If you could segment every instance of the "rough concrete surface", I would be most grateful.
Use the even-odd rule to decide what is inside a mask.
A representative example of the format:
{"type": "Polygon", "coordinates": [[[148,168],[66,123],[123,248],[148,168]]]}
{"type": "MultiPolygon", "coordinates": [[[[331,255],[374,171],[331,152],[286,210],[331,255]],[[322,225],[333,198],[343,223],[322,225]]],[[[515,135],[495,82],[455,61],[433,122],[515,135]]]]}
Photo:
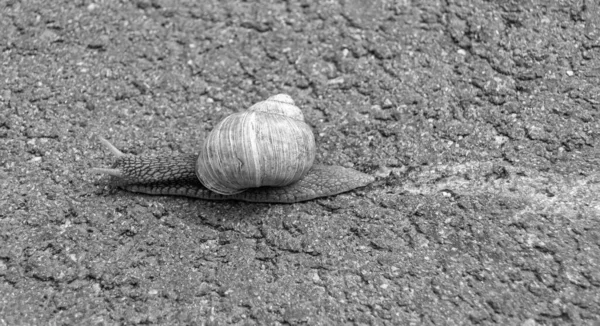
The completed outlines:
{"type": "Polygon", "coordinates": [[[0,325],[466,325],[600,325],[600,15],[597,1],[485,1],[481,0],[415,1],[190,1],[147,0],[131,1],[31,1],[3,0],[0,9],[0,325]],[[219,120],[275,93],[289,93],[303,109],[317,137],[319,162],[347,166],[379,177],[375,183],[365,188],[333,197],[289,205],[254,204],[139,195],[110,188],[105,177],[89,174],[90,167],[111,165],[110,155],[100,145],[95,135],[107,137],[126,153],[150,155],[196,152],[205,136],[219,120]]]}

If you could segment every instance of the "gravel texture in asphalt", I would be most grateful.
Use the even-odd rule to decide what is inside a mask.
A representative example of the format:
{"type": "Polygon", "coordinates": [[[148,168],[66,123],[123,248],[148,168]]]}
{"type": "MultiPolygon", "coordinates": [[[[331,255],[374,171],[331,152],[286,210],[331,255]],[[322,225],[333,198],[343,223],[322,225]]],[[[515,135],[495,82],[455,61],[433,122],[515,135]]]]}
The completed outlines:
{"type": "Polygon", "coordinates": [[[0,325],[335,325],[598,325],[600,316],[600,14],[597,1],[476,1],[373,1],[349,0],[319,1],[30,1],[0,0],[0,325]],[[370,186],[337,196],[289,205],[202,201],[180,197],[145,196],[112,189],[104,177],[88,173],[91,167],[110,166],[111,157],[95,137],[104,136],[127,154],[160,155],[195,153],[211,128],[226,116],[277,93],[289,93],[302,109],[317,138],[317,162],[347,166],[378,177],[370,186]]]}

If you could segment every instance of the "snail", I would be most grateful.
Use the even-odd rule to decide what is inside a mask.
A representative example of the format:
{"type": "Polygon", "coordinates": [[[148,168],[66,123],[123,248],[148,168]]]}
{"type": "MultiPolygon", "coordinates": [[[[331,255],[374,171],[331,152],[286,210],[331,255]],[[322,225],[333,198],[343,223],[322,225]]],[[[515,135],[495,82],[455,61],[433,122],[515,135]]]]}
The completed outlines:
{"type": "Polygon", "coordinates": [[[314,164],[316,148],[314,136],[302,113],[288,94],[278,94],[253,105],[246,111],[230,115],[220,122],[208,135],[199,155],[176,155],[149,157],[124,154],[104,138],[99,137],[100,141],[116,158],[112,168],[92,168],[92,172],[110,175],[117,187],[128,191],[156,195],[177,195],[212,200],[238,200],[252,202],[293,203],[337,194],[365,186],[374,181],[372,176],[349,168],[314,164]]]}

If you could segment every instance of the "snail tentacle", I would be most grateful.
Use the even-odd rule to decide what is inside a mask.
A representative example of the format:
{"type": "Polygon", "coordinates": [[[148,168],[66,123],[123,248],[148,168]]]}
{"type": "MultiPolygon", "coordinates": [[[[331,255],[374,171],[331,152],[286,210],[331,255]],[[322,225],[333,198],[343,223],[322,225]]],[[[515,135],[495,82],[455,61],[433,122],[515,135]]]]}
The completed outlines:
{"type": "Polygon", "coordinates": [[[93,168],[92,172],[107,174],[113,177],[113,184],[122,189],[133,192],[155,195],[169,195],[184,196],[212,200],[238,200],[252,202],[290,203],[310,200],[315,198],[334,195],[365,186],[374,181],[374,177],[355,170],[338,166],[314,165],[310,171],[299,181],[290,185],[282,187],[263,187],[248,189],[241,193],[233,195],[223,195],[212,192],[202,185],[196,176],[195,168],[197,155],[180,155],[151,157],[128,155],[121,152],[104,138],[100,138],[101,143],[117,158],[112,168],[93,168]]]}
{"type": "Polygon", "coordinates": [[[104,138],[100,136],[98,136],[99,141],[115,156],[118,157],[122,157],[127,155],[125,154],[115,147],[114,145],[104,138]]]}
{"type": "Polygon", "coordinates": [[[89,170],[91,171],[89,172],[99,174],[104,174],[119,178],[122,178],[123,176],[121,170],[117,169],[105,168],[93,168],[89,170]]]}
{"type": "MultiPolygon", "coordinates": [[[[113,176],[113,177],[122,178],[123,174],[121,170],[112,168],[91,168],[90,172],[98,174],[105,174],[113,176]]],[[[114,146],[114,145],[104,138],[98,135],[98,138],[102,145],[104,145],[114,156],[118,158],[127,156],[114,146]]]]}

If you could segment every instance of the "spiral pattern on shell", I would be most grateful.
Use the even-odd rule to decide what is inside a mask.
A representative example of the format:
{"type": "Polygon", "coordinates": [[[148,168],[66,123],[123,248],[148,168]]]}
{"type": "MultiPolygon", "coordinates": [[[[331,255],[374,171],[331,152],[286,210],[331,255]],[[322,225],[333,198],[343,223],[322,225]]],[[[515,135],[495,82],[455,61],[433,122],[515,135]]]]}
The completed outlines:
{"type": "Polygon", "coordinates": [[[291,184],[302,178],[311,168],[314,161],[316,149],[314,136],[310,127],[305,123],[302,113],[289,96],[280,93],[254,105],[244,112],[234,114],[227,117],[210,132],[205,142],[196,164],[196,174],[204,186],[219,194],[230,195],[242,192],[246,189],[264,186],[283,186],[291,184]]]}

